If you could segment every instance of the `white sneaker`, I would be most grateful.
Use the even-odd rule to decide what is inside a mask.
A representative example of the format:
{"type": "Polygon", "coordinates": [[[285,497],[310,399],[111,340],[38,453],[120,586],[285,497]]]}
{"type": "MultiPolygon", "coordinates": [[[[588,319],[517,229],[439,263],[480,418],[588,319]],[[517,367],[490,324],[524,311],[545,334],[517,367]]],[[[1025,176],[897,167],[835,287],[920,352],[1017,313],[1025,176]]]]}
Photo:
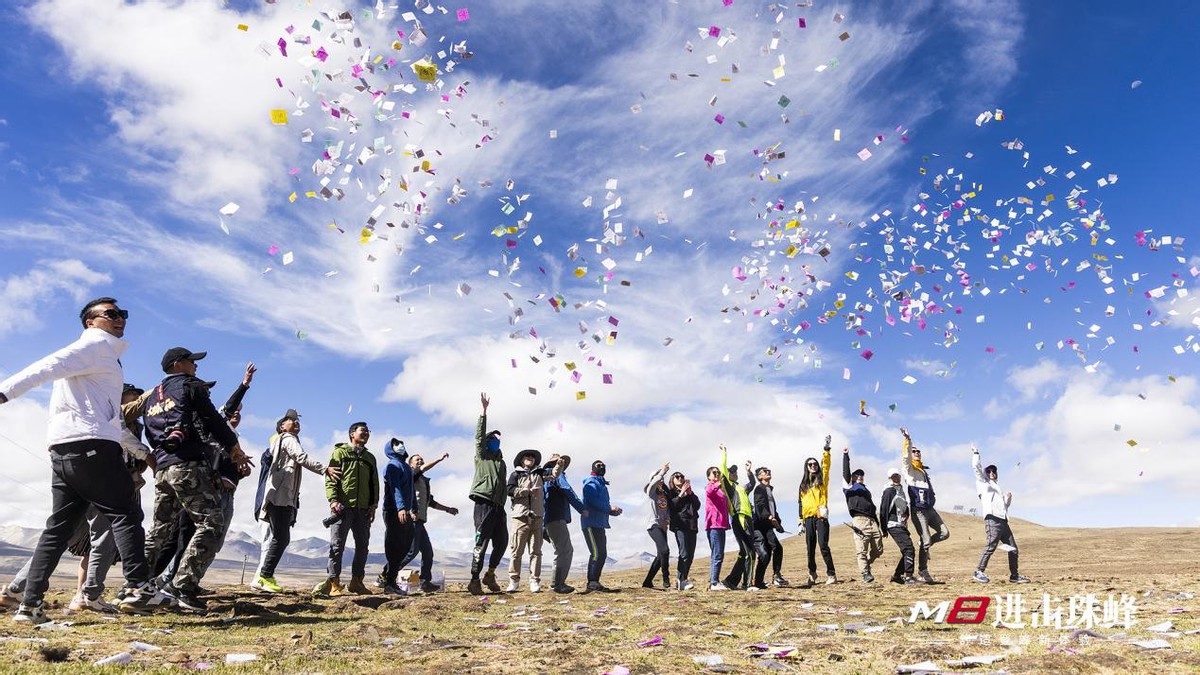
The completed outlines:
{"type": "Polygon", "coordinates": [[[117,614],[119,610],[113,605],[99,598],[93,600],[88,598],[81,593],[77,593],[69,603],[68,608],[73,612],[79,612],[89,610],[104,614],[117,614]]]}
{"type": "Polygon", "coordinates": [[[530,593],[538,593],[542,591],[542,587],[539,581],[533,580],[530,584],[530,593]]]}
{"type": "Polygon", "coordinates": [[[832,575],[828,577],[827,578],[825,584],[828,585],[832,585],[837,583],[837,577],[832,575]]]}
{"type": "Polygon", "coordinates": [[[723,582],[717,581],[719,582],[709,585],[709,591],[726,591],[730,590],[723,582]]]}
{"type": "Polygon", "coordinates": [[[680,585],[680,590],[684,591],[691,590],[695,588],[694,584],[688,580],[683,580],[680,585]]]}
{"type": "Polygon", "coordinates": [[[508,585],[506,591],[508,593],[514,593],[519,591],[519,580],[511,580],[508,585]]]}
{"type": "Polygon", "coordinates": [[[9,585],[5,583],[2,594],[0,592],[0,607],[5,608],[18,608],[23,600],[23,593],[18,593],[11,589],[9,585]]]}

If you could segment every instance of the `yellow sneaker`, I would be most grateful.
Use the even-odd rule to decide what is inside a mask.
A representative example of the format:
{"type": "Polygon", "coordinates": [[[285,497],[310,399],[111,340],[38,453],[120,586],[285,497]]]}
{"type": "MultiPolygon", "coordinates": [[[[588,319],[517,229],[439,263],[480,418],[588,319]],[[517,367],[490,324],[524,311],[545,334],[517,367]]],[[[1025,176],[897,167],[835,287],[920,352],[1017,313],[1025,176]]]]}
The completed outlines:
{"type": "Polygon", "coordinates": [[[282,588],[273,577],[265,577],[257,576],[251,584],[251,588],[263,592],[273,594],[282,592],[282,588]]]}

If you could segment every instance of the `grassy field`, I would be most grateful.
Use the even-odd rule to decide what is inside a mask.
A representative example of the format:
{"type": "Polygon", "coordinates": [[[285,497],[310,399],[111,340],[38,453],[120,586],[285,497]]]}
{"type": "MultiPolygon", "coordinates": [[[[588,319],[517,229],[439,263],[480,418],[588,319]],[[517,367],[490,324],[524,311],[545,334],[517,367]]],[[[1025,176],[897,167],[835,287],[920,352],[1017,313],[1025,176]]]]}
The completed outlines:
{"type": "MultiPolygon", "coordinates": [[[[452,580],[447,592],[404,598],[376,596],[313,600],[295,578],[296,590],[272,597],[259,596],[240,586],[219,586],[206,617],[178,614],[107,618],[87,613],[67,617],[61,609],[51,611],[55,626],[36,629],[0,623],[0,670],[74,672],[99,659],[128,650],[134,640],[158,647],[158,651],[134,651],[129,669],[222,668],[279,672],[614,672],[756,672],[763,668],[808,673],[883,673],[929,660],[952,672],[1180,673],[1200,671],[1200,633],[1186,634],[1200,625],[1200,531],[1193,529],[1061,529],[1013,521],[1022,556],[1022,572],[1034,582],[1020,587],[994,579],[1006,579],[1006,556],[998,551],[989,569],[994,581],[985,586],[969,580],[982,543],[982,521],[969,516],[949,515],[952,538],[934,548],[931,572],[945,584],[905,586],[858,581],[849,529],[836,527],[831,543],[842,582],[831,586],[775,588],[757,593],[647,590],[640,587],[643,572],[606,573],[605,582],[622,589],[619,594],[516,594],[475,598],[452,580]],[[1030,613],[1041,610],[1043,592],[1061,599],[1065,625],[1070,596],[1134,596],[1134,626],[1093,627],[1093,635],[1028,625],[1030,613]],[[1025,628],[994,627],[996,601],[983,624],[968,626],[907,621],[914,601],[934,603],[966,595],[1003,595],[1022,594],[1025,628]],[[1003,657],[989,665],[947,665],[947,661],[980,656],[1003,657]],[[1132,642],[1164,638],[1170,648],[1146,649],[1132,642]],[[243,665],[226,665],[230,654],[256,657],[243,665]],[[1172,633],[1149,632],[1148,627],[1172,621],[1172,633]]],[[[796,583],[806,577],[803,541],[787,540],[784,574],[796,583]]],[[[885,579],[897,555],[889,540],[875,576],[885,579]]],[[[691,577],[705,579],[708,560],[698,560],[691,577]]],[[[64,604],[69,596],[58,592],[51,599],[64,604]]]]}

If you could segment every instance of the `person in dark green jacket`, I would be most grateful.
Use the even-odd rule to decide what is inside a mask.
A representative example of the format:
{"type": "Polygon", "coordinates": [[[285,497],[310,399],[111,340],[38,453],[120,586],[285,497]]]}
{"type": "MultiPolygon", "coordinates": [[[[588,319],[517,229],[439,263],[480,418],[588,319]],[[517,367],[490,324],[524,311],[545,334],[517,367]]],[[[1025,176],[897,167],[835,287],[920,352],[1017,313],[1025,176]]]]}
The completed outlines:
{"type": "Polygon", "coordinates": [[[493,593],[503,592],[495,577],[495,572],[508,545],[509,536],[505,511],[507,470],[500,447],[500,431],[487,431],[487,411],[490,401],[485,392],[480,394],[482,411],[479,417],[475,436],[476,446],[474,465],[474,478],[469,496],[474,505],[475,540],[468,591],[476,595],[482,594],[484,585],[493,593]],[[488,570],[480,579],[484,558],[489,543],[492,549],[488,562],[488,570]]]}
{"type": "Polygon", "coordinates": [[[313,589],[314,596],[325,597],[344,594],[346,590],[354,594],[371,594],[364,582],[371,528],[379,502],[379,474],[375,457],[366,447],[371,432],[365,422],[354,422],[349,429],[349,443],[340,443],[335,446],[328,466],[340,468],[341,474],[339,478],[327,477],[325,481],[326,494],[330,505],[330,543],[327,579],[313,589]],[[354,541],[354,552],[351,581],[348,589],[343,589],[341,582],[342,561],[347,539],[352,532],[354,541]]]}

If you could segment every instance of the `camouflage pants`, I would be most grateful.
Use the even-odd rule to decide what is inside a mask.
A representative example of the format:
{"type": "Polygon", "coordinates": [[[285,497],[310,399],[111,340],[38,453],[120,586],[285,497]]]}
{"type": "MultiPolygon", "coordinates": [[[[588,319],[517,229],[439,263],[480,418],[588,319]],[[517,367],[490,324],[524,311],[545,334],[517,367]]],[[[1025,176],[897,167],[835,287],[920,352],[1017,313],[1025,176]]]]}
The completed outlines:
{"type": "Polygon", "coordinates": [[[187,545],[173,583],[176,588],[187,591],[193,591],[218,552],[218,543],[221,535],[222,515],[218,489],[214,484],[212,471],[208,466],[196,463],[174,465],[155,474],[155,500],[152,525],[146,537],[146,558],[152,564],[176,532],[175,527],[181,512],[186,512],[196,526],[196,530],[187,545]]]}

